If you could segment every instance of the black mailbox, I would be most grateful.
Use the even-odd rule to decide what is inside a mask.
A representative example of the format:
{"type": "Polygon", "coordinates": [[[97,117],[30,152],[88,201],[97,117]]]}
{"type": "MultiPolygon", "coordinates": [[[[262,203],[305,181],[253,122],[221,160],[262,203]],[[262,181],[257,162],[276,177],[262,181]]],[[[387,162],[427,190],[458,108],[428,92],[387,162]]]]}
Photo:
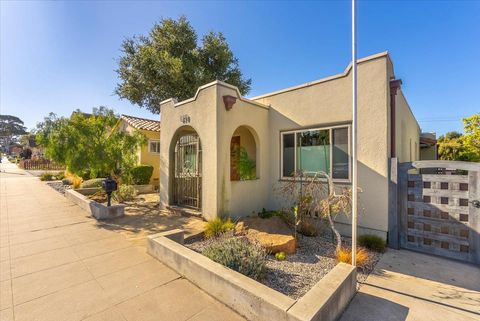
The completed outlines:
{"type": "Polygon", "coordinates": [[[107,195],[107,206],[111,206],[111,193],[117,190],[117,182],[110,177],[107,177],[102,183],[103,188],[105,191],[107,195]]]}

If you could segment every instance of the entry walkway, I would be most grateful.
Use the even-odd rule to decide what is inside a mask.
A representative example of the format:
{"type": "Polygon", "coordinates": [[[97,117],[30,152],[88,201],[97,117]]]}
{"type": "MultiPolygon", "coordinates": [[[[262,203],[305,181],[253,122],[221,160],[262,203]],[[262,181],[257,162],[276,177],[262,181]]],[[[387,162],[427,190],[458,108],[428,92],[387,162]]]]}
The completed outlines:
{"type": "Polygon", "coordinates": [[[163,320],[167,321],[184,320],[196,321],[205,320],[244,320],[231,310],[212,298],[176,273],[147,254],[145,247],[126,239],[122,234],[101,227],[82,210],[36,178],[8,163],[1,163],[0,184],[0,272],[1,276],[0,299],[0,320],[35,321],[115,320],[120,321],[163,320]]]}
{"type": "Polygon", "coordinates": [[[480,320],[480,267],[432,256],[404,250],[399,251],[389,250],[382,258],[354,298],[340,320],[345,321],[396,321],[411,320],[426,321],[430,320],[447,321],[467,321],[480,320]]]}

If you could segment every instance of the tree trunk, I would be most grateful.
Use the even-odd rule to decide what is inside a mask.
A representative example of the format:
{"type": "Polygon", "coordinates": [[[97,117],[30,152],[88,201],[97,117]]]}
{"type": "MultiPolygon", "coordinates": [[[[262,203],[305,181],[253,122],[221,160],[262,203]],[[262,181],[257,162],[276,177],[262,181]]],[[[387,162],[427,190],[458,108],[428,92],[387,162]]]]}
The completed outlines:
{"type": "Polygon", "coordinates": [[[341,249],[341,236],[337,229],[335,228],[332,217],[331,218],[330,210],[329,213],[327,215],[329,222],[330,226],[332,230],[335,235],[336,240],[337,242],[336,249],[336,253],[338,253],[341,249]]]}

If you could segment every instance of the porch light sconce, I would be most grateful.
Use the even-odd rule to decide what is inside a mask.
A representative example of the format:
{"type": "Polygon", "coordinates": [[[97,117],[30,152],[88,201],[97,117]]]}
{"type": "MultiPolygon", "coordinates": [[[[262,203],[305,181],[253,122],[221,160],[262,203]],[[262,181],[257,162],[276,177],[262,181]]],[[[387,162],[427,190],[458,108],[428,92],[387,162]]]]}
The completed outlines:
{"type": "Polygon", "coordinates": [[[236,101],[237,98],[233,96],[229,95],[224,95],[223,98],[224,104],[227,111],[231,110],[236,101]]]}

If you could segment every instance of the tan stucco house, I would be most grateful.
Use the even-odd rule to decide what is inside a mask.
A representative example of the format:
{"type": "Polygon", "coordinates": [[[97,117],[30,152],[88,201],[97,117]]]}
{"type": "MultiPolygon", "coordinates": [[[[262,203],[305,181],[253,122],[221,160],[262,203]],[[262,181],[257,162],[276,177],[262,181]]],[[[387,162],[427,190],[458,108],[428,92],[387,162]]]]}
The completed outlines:
{"type": "MultiPolygon", "coordinates": [[[[278,209],[283,206],[282,199],[274,190],[281,183],[290,178],[295,170],[324,171],[330,172],[337,186],[347,186],[351,184],[351,64],[342,73],[322,79],[251,98],[243,98],[236,87],[219,81],[215,81],[200,87],[193,98],[180,102],[170,99],[161,102],[160,147],[160,201],[163,208],[171,206],[195,208],[208,220],[224,213],[234,217],[250,215],[263,209],[278,209]],[[248,180],[239,176],[240,160],[256,164],[248,180]]],[[[364,210],[359,219],[359,233],[374,233],[386,238],[388,228],[389,194],[389,169],[391,158],[395,157],[401,162],[418,160],[420,156],[420,128],[401,89],[401,81],[395,77],[392,61],[388,53],[384,52],[358,60],[358,174],[361,206],[364,210]]],[[[349,218],[339,217],[339,224],[347,235],[349,218]]]]}
{"type": "Polygon", "coordinates": [[[160,123],[159,121],[126,115],[122,115],[113,130],[119,130],[131,133],[136,130],[143,134],[147,140],[147,144],[138,149],[137,154],[138,164],[146,165],[150,165],[154,168],[150,183],[156,186],[160,185],[159,184],[160,170],[159,166],[160,140],[160,123]]]}

